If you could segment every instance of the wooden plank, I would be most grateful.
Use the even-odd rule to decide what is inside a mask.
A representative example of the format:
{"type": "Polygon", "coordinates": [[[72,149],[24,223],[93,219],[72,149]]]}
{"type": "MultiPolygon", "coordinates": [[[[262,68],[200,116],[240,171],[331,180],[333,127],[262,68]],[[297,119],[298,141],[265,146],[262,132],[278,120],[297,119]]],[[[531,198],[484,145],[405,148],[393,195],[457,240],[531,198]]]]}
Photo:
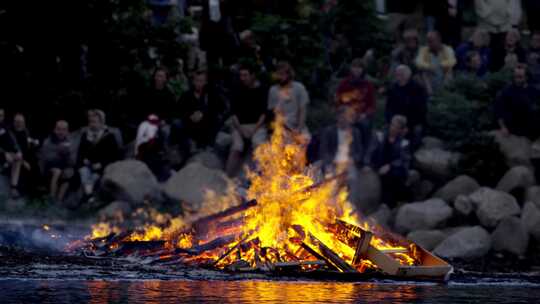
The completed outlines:
{"type": "Polygon", "coordinates": [[[318,259],[325,261],[327,266],[330,268],[335,270],[339,270],[331,261],[324,256],[320,254],[317,252],[307,244],[304,242],[303,241],[301,245],[303,249],[304,249],[312,255],[318,259]]]}
{"type": "Polygon", "coordinates": [[[408,254],[409,252],[409,250],[405,248],[406,249],[385,249],[379,250],[383,253],[386,254],[403,253],[408,254]]]}
{"type": "Polygon", "coordinates": [[[310,238],[314,244],[314,245],[318,247],[320,253],[335,266],[341,271],[346,272],[357,272],[357,270],[346,262],[328,247],[313,235],[309,233],[310,238]]]}
{"type": "Polygon", "coordinates": [[[360,237],[358,240],[356,248],[354,257],[352,263],[354,265],[358,265],[360,264],[362,259],[366,259],[367,252],[369,248],[370,244],[373,234],[370,232],[365,231],[363,232],[362,232],[360,237]]]}

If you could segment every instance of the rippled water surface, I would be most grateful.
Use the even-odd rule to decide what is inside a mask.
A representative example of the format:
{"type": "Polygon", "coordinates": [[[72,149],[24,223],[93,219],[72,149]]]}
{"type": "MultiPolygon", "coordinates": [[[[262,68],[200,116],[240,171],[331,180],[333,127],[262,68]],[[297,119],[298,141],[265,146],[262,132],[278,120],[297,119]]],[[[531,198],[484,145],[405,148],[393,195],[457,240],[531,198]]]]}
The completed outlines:
{"type": "Polygon", "coordinates": [[[378,303],[382,302],[401,303],[421,302],[426,303],[537,303],[540,298],[540,289],[538,285],[518,284],[452,284],[447,285],[425,284],[371,283],[324,283],[302,282],[244,281],[72,281],[49,280],[2,280],[0,284],[0,303],[193,303],[324,303],[378,303]]]}

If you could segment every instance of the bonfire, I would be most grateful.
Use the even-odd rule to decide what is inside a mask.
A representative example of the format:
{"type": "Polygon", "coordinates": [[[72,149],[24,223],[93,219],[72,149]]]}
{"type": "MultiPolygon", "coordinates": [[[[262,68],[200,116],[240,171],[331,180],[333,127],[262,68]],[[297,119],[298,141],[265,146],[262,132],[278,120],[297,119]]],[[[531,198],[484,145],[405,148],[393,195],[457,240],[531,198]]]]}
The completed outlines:
{"type": "Polygon", "coordinates": [[[248,170],[249,188],[243,198],[233,189],[225,196],[208,195],[204,207],[196,212],[180,217],[173,218],[158,214],[153,215],[154,222],[134,230],[125,230],[109,223],[100,223],[93,226],[92,234],[84,240],[70,245],[68,250],[80,252],[88,257],[131,256],[149,263],[174,264],[238,272],[260,272],[293,271],[299,273],[324,272],[355,273],[383,273],[387,275],[443,278],[452,270],[449,265],[415,244],[378,226],[372,219],[362,217],[348,200],[346,182],[348,163],[337,166],[334,176],[322,176],[319,172],[306,165],[305,146],[303,139],[284,127],[283,120],[278,116],[273,126],[273,135],[269,141],[254,150],[254,169],[248,170]]]}

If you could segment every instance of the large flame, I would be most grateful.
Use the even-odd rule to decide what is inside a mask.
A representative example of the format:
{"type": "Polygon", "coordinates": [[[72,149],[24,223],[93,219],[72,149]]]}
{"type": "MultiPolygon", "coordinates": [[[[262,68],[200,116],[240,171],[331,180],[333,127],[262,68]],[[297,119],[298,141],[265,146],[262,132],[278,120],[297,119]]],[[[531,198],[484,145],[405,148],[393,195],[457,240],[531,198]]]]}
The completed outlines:
{"type": "MultiPolygon", "coordinates": [[[[305,141],[300,134],[296,134],[284,126],[283,119],[279,115],[273,125],[273,135],[269,141],[261,145],[254,151],[255,169],[247,172],[250,183],[246,199],[258,201],[255,206],[230,219],[231,224],[220,227],[205,227],[206,232],[196,234],[189,225],[202,217],[238,204],[240,200],[232,188],[227,195],[219,197],[210,193],[207,198],[203,208],[196,214],[181,218],[169,218],[157,212],[150,217],[155,221],[125,237],[123,241],[144,241],[165,240],[168,247],[188,249],[194,246],[206,244],[221,237],[233,236],[231,241],[217,249],[208,251],[196,256],[186,258],[183,262],[214,262],[217,267],[225,267],[241,261],[253,268],[266,262],[292,261],[315,259],[303,253],[302,244],[312,242],[312,236],[329,248],[348,264],[352,264],[355,253],[355,247],[336,236],[336,222],[349,223],[370,231],[375,232],[370,244],[380,250],[393,251],[389,254],[403,265],[411,265],[415,264],[414,247],[392,236],[370,221],[362,221],[347,198],[348,194],[344,179],[349,166],[347,162],[338,165],[334,177],[322,177],[306,165],[305,150],[305,141]]],[[[99,224],[94,227],[92,238],[103,237],[119,229],[105,224],[99,224]]],[[[354,267],[360,271],[375,267],[370,261],[364,260],[354,267]]],[[[351,138],[343,144],[350,144],[351,138]]]]}

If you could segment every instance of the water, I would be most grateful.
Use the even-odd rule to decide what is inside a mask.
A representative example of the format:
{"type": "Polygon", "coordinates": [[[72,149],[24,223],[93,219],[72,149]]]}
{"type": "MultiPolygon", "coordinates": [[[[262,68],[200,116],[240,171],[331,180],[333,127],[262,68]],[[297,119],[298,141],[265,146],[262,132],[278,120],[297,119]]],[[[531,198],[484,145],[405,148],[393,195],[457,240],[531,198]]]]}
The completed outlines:
{"type": "Polygon", "coordinates": [[[250,281],[159,281],[155,280],[141,281],[67,280],[28,280],[6,279],[0,281],[0,303],[96,303],[216,303],[409,303],[413,302],[432,303],[537,303],[540,298],[540,285],[515,282],[483,283],[451,283],[447,285],[406,283],[337,283],[250,281]]]}

